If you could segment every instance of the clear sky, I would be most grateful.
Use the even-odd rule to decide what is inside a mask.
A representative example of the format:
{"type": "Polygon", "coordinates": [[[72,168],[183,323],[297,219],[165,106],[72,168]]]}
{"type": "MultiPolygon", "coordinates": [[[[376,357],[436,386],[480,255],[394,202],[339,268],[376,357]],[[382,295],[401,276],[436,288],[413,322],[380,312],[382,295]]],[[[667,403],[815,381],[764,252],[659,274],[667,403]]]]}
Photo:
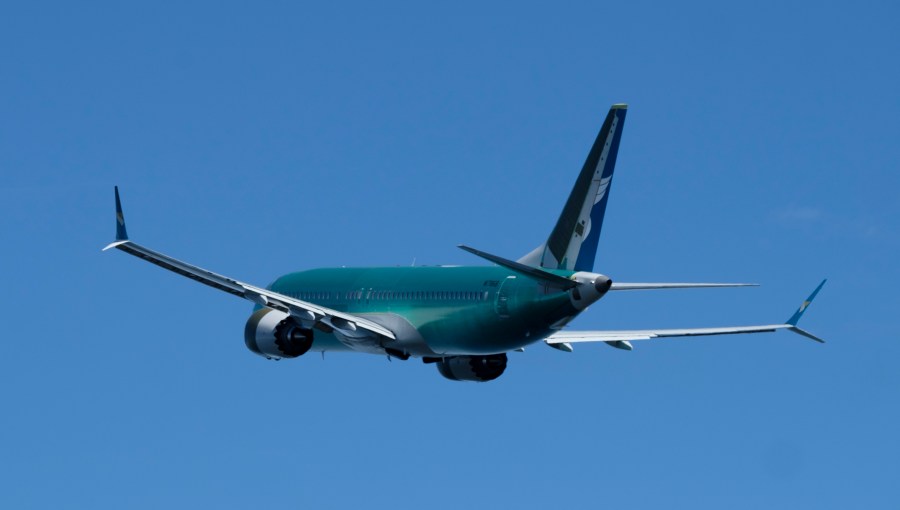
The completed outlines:
{"type": "Polygon", "coordinates": [[[0,181],[4,332],[0,352],[0,508],[598,508],[896,508],[900,501],[899,370],[900,132],[900,11],[894,2],[659,3],[373,3],[152,2],[7,2],[0,9],[0,181]],[[459,384],[442,379],[433,366],[350,353],[269,363],[246,350],[241,336],[251,305],[117,252],[99,252],[114,236],[113,184],[120,185],[131,238],[150,247],[248,282],[266,284],[287,271],[326,266],[482,263],[454,246],[461,242],[514,259],[544,240],[551,229],[610,104],[630,105],[595,268],[620,281],[753,281],[761,288],[630,293],[607,296],[573,324],[587,329],[722,326],[782,322],[824,276],[830,280],[800,324],[830,341],[823,346],[788,333],[639,343],[631,353],[589,344],[568,354],[537,345],[511,355],[506,375],[489,384],[459,384]]]}

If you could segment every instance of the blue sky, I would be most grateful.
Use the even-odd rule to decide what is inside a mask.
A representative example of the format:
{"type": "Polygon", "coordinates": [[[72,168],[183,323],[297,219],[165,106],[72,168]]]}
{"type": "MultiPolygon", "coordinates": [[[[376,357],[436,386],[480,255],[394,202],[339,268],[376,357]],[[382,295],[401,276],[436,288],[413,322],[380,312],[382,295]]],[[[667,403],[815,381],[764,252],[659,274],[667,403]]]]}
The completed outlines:
{"type": "Polygon", "coordinates": [[[211,2],[158,4],[21,2],[0,7],[0,237],[3,249],[5,340],[0,347],[0,507],[123,507],[312,508],[383,507],[660,508],[895,508],[900,497],[897,343],[900,233],[898,8],[888,1],[859,4],[579,3],[328,4],[211,2]],[[755,281],[761,288],[616,294],[597,303],[574,324],[580,328],[685,327],[766,323],[785,319],[824,276],[830,280],[801,324],[830,341],[822,346],[790,334],[646,342],[631,352],[581,345],[570,355],[537,345],[512,356],[505,376],[490,384],[451,384],[426,365],[355,354],[269,363],[246,351],[241,336],[250,305],[119,253],[99,253],[114,234],[112,185],[121,186],[131,236],[145,245],[243,280],[264,285],[284,272],[327,265],[480,264],[454,245],[463,242],[513,259],[546,239],[610,103],[630,103],[596,268],[621,281],[755,281]]]}

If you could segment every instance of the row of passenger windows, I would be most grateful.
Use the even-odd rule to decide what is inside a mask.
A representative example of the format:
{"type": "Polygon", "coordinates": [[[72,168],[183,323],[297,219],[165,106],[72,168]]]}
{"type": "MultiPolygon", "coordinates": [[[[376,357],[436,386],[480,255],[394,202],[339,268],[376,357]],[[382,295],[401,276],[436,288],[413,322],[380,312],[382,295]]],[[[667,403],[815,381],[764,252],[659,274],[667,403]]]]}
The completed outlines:
{"type": "Polygon", "coordinates": [[[412,301],[439,300],[472,301],[486,301],[489,297],[489,291],[397,291],[357,290],[340,293],[323,291],[319,292],[295,292],[289,293],[290,296],[301,300],[324,301],[337,299],[348,301],[359,301],[363,299],[374,301],[401,300],[412,301]]]}

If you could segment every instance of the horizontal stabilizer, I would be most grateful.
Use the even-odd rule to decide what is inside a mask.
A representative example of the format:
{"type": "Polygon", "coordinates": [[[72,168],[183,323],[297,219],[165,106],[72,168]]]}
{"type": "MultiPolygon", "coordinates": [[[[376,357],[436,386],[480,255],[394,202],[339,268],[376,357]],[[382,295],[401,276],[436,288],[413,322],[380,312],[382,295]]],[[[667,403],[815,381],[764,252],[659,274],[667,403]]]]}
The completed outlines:
{"type": "Polygon", "coordinates": [[[740,287],[749,287],[758,286],[758,284],[748,283],[630,283],[614,282],[609,290],[646,290],[669,289],[694,288],[717,288],[740,287]]]}
{"type": "Polygon", "coordinates": [[[568,289],[578,286],[577,282],[561,276],[547,272],[541,269],[529,266],[494,255],[463,245],[457,245],[461,249],[525,276],[540,280],[553,286],[563,289],[568,289]]]}

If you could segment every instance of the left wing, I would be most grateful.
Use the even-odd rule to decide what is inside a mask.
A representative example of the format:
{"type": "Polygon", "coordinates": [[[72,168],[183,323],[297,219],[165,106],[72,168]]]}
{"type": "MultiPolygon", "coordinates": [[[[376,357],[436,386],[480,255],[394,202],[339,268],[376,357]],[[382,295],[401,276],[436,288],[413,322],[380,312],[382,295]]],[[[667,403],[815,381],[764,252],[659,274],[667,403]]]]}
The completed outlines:
{"type": "Polygon", "coordinates": [[[754,333],[773,332],[784,328],[824,344],[824,340],[798,327],[797,323],[812,301],[827,281],[823,280],[797,311],[783,324],[751,326],[704,328],[674,329],[640,330],[571,331],[560,331],[543,340],[549,345],[558,349],[571,352],[572,348],[571,344],[579,342],[604,342],[614,347],[631,350],[630,341],[639,340],[649,340],[659,338],[703,336],[754,333]]]}
{"type": "Polygon", "coordinates": [[[103,251],[114,248],[143,259],[156,265],[214,288],[248,300],[254,303],[288,313],[300,321],[318,323],[323,323],[341,332],[343,337],[352,343],[356,338],[363,344],[362,338],[375,335],[393,340],[396,338],[392,331],[372,321],[356,315],[341,312],[297,299],[224,276],[178,260],[132,242],[128,238],[117,186],[115,190],[117,222],[116,241],[106,246],[103,251]]]}

